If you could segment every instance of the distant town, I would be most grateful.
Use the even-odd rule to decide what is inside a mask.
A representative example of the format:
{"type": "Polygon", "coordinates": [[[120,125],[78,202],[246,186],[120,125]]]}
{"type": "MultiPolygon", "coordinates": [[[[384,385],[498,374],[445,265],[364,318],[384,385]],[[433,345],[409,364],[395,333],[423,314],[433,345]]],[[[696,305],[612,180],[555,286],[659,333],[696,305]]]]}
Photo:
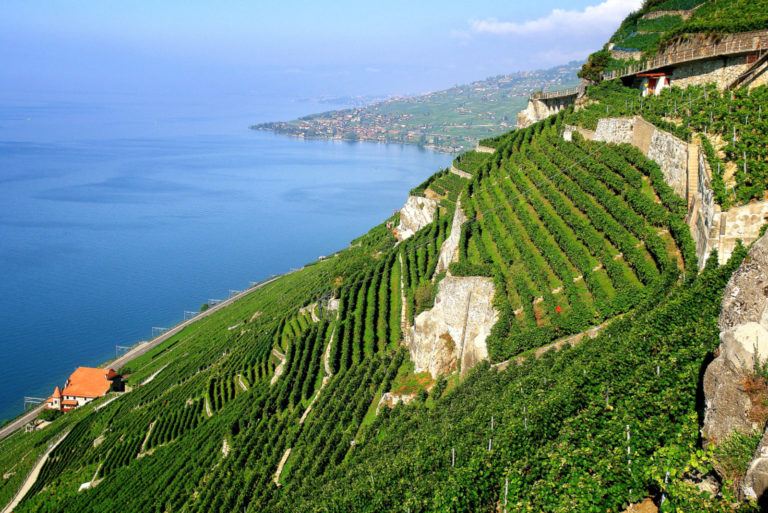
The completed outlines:
{"type": "Polygon", "coordinates": [[[365,106],[310,115],[292,121],[264,123],[250,127],[298,137],[411,144],[415,144],[443,152],[456,153],[474,147],[478,140],[505,132],[515,127],[518,112],[525,108],[528,96],[535,91],[558,89],[575,85],[579,82],[576,75],[581,66],[581,62],[572,62],[566,65],[548,69],[502,75],[436,92],[414,97],[395,98],[365,106]]]}

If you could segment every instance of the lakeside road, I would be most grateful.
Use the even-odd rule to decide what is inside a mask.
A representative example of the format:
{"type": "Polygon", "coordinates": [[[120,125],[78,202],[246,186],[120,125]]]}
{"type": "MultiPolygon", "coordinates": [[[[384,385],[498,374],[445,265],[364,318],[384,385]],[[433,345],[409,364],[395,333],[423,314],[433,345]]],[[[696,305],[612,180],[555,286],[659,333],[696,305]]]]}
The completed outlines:
{"type": "MultiPolygon", "coordinates": [[[[189,319],[185,320],[154,338],[148,341],[139,344],[118,358],[101,367],[118,370],[131,361],[146,353],[175,335],[190,325],[210,315],[261,288],[285,276],[302,269],[298,269],[284,274],[278,275],[255,285],[213,306],[189,319]]],[[[28,423],[32,421],[41,413],[45,406],[41,404],[29,410],[22,415],[16,418],[0,429],[0,440],[10,435],[28,423]]]]}

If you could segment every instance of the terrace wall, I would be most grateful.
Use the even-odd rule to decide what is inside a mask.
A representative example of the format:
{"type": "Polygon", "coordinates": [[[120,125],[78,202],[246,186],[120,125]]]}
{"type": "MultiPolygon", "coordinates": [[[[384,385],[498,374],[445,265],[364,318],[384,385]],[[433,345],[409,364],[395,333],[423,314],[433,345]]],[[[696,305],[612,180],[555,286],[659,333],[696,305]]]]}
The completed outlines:
{"type": "Polygon", "coordinates": [[[701,269],[712,251],[717,248],[719,264],[724,264],[732,254],[739,239],[746,246],[758,239],[761,227],[768,222],[768,201],[759,201],[732,208],[724,212],[715,202],[714,193],[710,187],[712,173],[704,153],[698,151],[698,169],[690,170],[697,172],[697,178],[688,170],[688,144],[667,132],[660,130],[637,115],[633,118],[604,118],[599,121],[595,133],[579,127],[566,126],[563,135],[564,139],[571,140],[573,132],[579,132],[587,139],[616,143],[629,143],[641,150],[647,157],[659,164],[667,183],[681,196],[687,199],[690,206],[687,219],[696,247],[699,265],[701,269]],[[689,198],[688,185],[689,178],[698,180],[693,196],[689,198]]]}
{"type": "Polygon", "coordinates": [[[600,119],[593,140],[615,143],[629,143],[639,148],[649,158],[657,162],[660,166],[667,182],[681,197],[686,197],[687,179],[687,143],[666,132],[658,129],[638,116],[631,118],[606,118],[600,119]]]}
{"type": "MultiPolygon", "coordinates": [[[[685,88],[689,86],[705,85],[713,82],[718,84],[721,90],[725,88],[739,77],[748,67],[746,55],[737,55],[735,56],[725,56],[707,60],[682,63],[674,68],[670,80],[670,85],[685,88]]],[[[757,78],[755,82],[751,83],[750,88],[759,85],[760,80],[765,84],[765,78],[764,74],[757,78]]]]}

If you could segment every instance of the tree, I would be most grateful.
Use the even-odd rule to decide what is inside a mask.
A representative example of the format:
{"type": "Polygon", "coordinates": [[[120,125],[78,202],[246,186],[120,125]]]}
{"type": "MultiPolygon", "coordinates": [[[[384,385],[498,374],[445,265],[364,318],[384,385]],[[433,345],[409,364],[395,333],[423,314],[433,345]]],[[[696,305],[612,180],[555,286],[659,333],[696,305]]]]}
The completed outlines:
{"type": "Polygon", "coordinates": [[[49,422],[53,421],[57,418],[63,414],[60,410],[50,409],[45,408],[38,416],[37,419],[44,421],[49,421],[49,422]]]}
{"type": "Polygon", "coordinates": [[[610,50],[601,50],[590,55],[587,62],[578,73],[577,76],[595,82],[602,80],[602,74],[607,68],[611,58],[610,50]]]}
{"type": "Polygon", "coordinates": [[[209,309],[210,307],[211,306],[207,303],[203,303],[200,308],[200,312],[203,312],[209,309]]]}

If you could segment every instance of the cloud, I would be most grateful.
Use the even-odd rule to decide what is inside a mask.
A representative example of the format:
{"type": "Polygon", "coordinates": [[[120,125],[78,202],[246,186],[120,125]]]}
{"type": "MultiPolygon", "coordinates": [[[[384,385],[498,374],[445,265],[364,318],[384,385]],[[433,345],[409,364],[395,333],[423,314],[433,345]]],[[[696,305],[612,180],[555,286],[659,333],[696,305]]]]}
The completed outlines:
{"type": "Polygon", "coordinates": [[[377,73],[381,72],[381,69],[373,67],[369,67],[365,68],[365,71],[369,73],[377,73]]]}
{"type": "Polygon", "coordinates": [[[585,33],[613,31],[621,20],[629,13],[640,8],[643,0],[606,0],[598,5],[588,6],[581,11],[555,9],[546,16],[537,19],[519,22],[500,21],[494,18],[489,18],[485,20],[470,20],[469,24],[471,32],[478,34],[485,34],[502,36],[507,35],[527,36],[549,34],[553,36],[564,33],[585,33]]]}

